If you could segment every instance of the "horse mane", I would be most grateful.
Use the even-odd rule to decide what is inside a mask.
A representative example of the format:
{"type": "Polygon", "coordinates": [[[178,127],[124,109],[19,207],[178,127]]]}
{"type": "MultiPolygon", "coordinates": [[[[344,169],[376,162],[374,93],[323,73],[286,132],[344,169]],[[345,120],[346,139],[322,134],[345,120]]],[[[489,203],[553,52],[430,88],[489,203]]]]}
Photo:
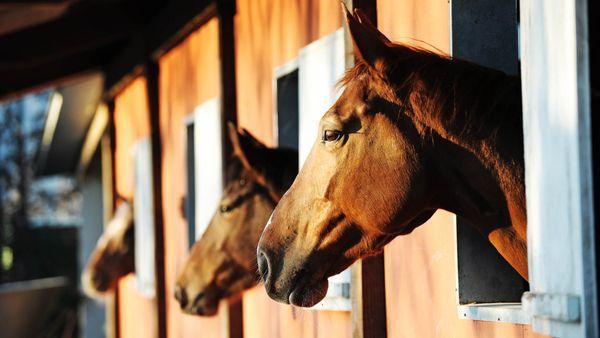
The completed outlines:
{"type": "Polygon", "coordinates": [[[355,66],[346,71],[337,86],[347,86],[353,83],[361,82],[377,91],[386,99],[402,107],[402,111],[422,125],[421,132],[425,134],[429,131],[434,130],[446,137],[457,139],[474,141],[495,137],[501,128],[507,126],[520,126],[522,122],[520,87],[519,78],[499,71],[422,48],[393,42],[390,46],[397,57],[395,62],[384,66],[385,77],[361,60],[356,61],[355,66]]]}

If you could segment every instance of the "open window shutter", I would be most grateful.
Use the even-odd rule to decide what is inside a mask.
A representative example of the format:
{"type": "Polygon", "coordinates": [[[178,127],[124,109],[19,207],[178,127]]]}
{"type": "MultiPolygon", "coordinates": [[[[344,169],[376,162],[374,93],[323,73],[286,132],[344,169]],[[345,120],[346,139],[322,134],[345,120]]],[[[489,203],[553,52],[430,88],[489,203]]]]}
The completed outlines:
{"type": "Polygon", "coordinates": [[[336,90],[336,84],[345,72],[343,31],[340,29],[335,32],[320,39],[299,50],[299,123],[300,127],[299,140],[299,164],[301,168],[316,139],[320,119],[340,95],[336,90]]]}
{"type": "MultiPolygon", "coordinates": [[[[312,43],[300,50],[299,57],[299,124],[300,128],[299,137],[299,164],[302,165],[318,137],[318,128],[320,119],[333,104],[340,94],[336,89],[336,83],[342,76],[345,70],[344,46],[343,29],[339,30],[312,43]]],[[[336,310],[351,310],[349,295],[350,279],[350,270],[346,270],[338,275],[329,278],[329,288],[326,298],[314,307],[315,309],[336,310]]]]}
{"type": "Polygon", "coordinates": [[[591,162],[589,63],[587,45],[587,23],[586,2],[577,0],[521,0],[521,27],[523,106],[528,226],[528,243],[530,292],[524,295],[523,304],[531,320],[534,331],[556,337],[598,337],[597,304],[594,247],[594,225],[591,162]]]}
{"type": "Polygon", "coordinates": [[[136,284],[140,293],[146,297],[151,298],[155,297],[156,291],[155,252],[155,236],[153,186],[153,179],[151,141],[149,137],[140,140],[136,143],[133,149],[135,181],[134,194],[134,210],[135,264],[136,284]]]}
{"type": "Polygon", "coordinates": [[[222,126],[219,100],[215,98],[197,107],[194,113],[194,151],[195,163],[194,167],[195,173],[195,213],[196,239],[200,238],[208,226],[213,215],[219,204],[223,191],[223,178],[222,141],[221,130],[222,126]]]}

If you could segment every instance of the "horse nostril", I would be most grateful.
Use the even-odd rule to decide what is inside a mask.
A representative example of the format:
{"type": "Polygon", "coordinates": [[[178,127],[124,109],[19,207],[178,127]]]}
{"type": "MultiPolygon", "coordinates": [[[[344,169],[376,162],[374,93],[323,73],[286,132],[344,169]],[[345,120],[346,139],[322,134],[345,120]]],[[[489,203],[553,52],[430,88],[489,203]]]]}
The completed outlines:
{"type": "Polygon", "coordinates": [[[260,277],[263,282],[265,282],[268,280],[270,267],[269,266],[269,261],[267,255],[261,249],[258,254],[257,261],[260,277]]]}
{"type": "Polygon", "coordinates": [[[185,289],[181,288],[180,286],[176,286],[175,293],[175,297],[178,302],[179,302],[182,309],[186,307],[188,302],[187,295],[185,289]]]}

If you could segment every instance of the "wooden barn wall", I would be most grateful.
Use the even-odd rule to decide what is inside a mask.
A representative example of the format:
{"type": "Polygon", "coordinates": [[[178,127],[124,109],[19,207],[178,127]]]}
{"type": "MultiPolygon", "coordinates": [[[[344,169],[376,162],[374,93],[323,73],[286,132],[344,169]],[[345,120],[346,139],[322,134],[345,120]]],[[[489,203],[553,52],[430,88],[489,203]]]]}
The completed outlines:
{"type": "MultiPolygon", "coordinates": [[[[321,37],[333,32],[341,26],[342,19],[339,1],[323,0],[238,0],[235,20],[236,60],[238,107],[238,120],[240,125],[246,128],[268,145],[274,144],[273,126],[273,94],[272,79],[274,69],[297,57],[299,49],[321,37]]],[[[261,285],[246,292],[243,297],[244,331],[244,338],[262,338],[325,337],[330,338],[351,337],[351,328],[350,313],[344,312],[310,311],[279,304],[269,299],[261,285]]]]}
{"type": "Polygon", "coordinates": [[[297,57],[299,49],[341,27],[341,11],[339,1],[331,0],[238,0],[235,21],[236,59],[238,107],[238,118],[239,124],[249,129],[268,144],[273,144],[272,124],[273,100],[272,78],[274,69],[297,57]]]}
{"type": "MultiPolygon", "coordinates": [[[[132,150],[136,141],[150,135],[150,129],[146,90],[146,80],[142,77],[138,77],[119,94],[115,98],[115,104],[114,113],[116,140],[115,152],[116,190],[119,195],[126,198],[132,198],[134,190],[134,165],[132,155],[132,150]]],[[[142,296],[137,291],[134,274],[131,274],[119,281],[119,298],[120,330],[122,338],[156,338],[156,301],[142,296]]]]}
{"type": "Polygon", "coordinates": [[[163,193],[166,293],[168,338],[217,338],[222,337],[220,330],[224,317],[221,305],[219,314],[213,317],[190,316],[183,313],[173,295],[175,282],[188,257],[188,238],[187,222],[182,211],[183,199],[186,195],[186,165],[185,118],[199,105],[219,95],[219,78],[218,23],[217,19],[213,19],[186,38],[183,42],[159,59],[160,127],[161,131],[163,162],[163,193]]]}
{"type": "MultiPolygon", "coordinates": [[[[389,337],[417,338],[436,337],[500,337],[504,338],[517,337],[536,337],[529,326],[512,324],[464,320],[458,318],[456,300],[456,264],[454,232],[454,215],[440,210],[432,219],[407,236],[397,238],[385,248],[387,316],[389,337]]],[[[447,53],[450,51],[449,14],[449,3],[444,0],[378,0],[378,26],[391,40],[415,44],[415,38],[447,53]]]]}

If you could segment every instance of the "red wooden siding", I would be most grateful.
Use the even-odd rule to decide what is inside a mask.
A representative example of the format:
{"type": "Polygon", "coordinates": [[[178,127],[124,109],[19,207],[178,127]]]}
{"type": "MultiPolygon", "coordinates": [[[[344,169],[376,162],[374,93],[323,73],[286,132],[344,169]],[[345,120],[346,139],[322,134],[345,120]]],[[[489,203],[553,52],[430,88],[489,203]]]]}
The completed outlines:
{"type": "Polygon", "coordinates": [[[182,313],[173,295],[175,282],[187,259],[188,253],[187,223],[182,212],[182,200],[186,194],[185,118],[200,104],[219,95],[218,23],[216,19],[213,19],[193,33],[177,46],[159,60],[160,73],[159,77],[160,97],[160,119],[163,147],[163,197],[165,240],[165,262],[167,309],[167,329],[169,338],[202,337],[221,337],[220,331],[223,318],[222,311],[217,316],[208,318],[187,315],[182,313]]]}
{"type": "MultiPolygon", "coordinates": [[[[339,2],[327,0],[292,1],[288,0],[238,0],[235,20],[238,109],[238,123],[268,144],[273,144],[273,94],[272,79],[274,69],[297,57],[300,48],[319,38],[335,31],[341,26],[341,12],[339,2]]],[[[243,300],[244,312],[244,337],[249,338],[281,338],[303,337],[310,338],[325,337],[329,338],[344,337],[351,337],[351,327],[350,314],[345,312],[318,312],[291,307],[276,303],[268,298],[261,285],[245,293],[243,300]]]]}
{"type": "MultiPolygon", "coordinates": [[[[134,176],[132,152],[132,147],[140,138],[149,137],[150,131],[147,94],[146,93],[146,80],[142,77],[138,77],[116,96],[114,112],[116,145],[115,150],[116,190],[119,195],[126,198],[132,198],[134,189],[134,176]]],[[[135,277],[131,274],[119,282],[119,302],[120,328],[121,338],[154,338],[156,334],[156,301],[144,297],[137,292],[135,277]]]]}
{"type": "MultiPolygon", "coordinates": [[[[202,318],[183,315],[172,295],[174,283],[187,258],[187,224],[181,212],[182,199],[186,193],[185,168],[185,137],[184,118],[200,104],[219,95],[218,22],[214,19],[192,34],[159,60],[160,74],[160,122],[162,137],[166,288],[167,302],[167,333],[169,338],[223,337],[224,311],[212,318],[202,318]]],[[[439,211],[431,220],[408,236],[395,239],[385,250],[388,337],[536,337],[528,326],[463,320],[458,319],[455,294],[456,280],[454,229],[454,215],[439,211]]],[[[342,19],[338,0],[238,0],[235,21],[237,87],[239,124],[268,144],[273,145],[272,123],[273,103],[272,77],[273,69],[297,57],[299,49],[311,42],[341,27],[342,19]]],[[[277,338],[282,337],[324,338],[352,337],[352,326],[349,313],[304,310],[274,303],[266,295],[261,285],[246,292],[243,297],[244,333],[246,338],[277,338]]],[[[409,42],[419,39],[445,52],[449,52],[449,6],[446,0],[378,0],[378,25],[393,40],[409,42]]],[[[137,139],[149,135],[148,112],[144,78],[139,78],[126,87],[115,99],[117,193],[130,198],[133,191],[133,170],[129,149],[137,139]]],[[[138,296],[132,277],[121,281],[121,338],[153,338],[156,325],[155,302],[138,296]]]]}

